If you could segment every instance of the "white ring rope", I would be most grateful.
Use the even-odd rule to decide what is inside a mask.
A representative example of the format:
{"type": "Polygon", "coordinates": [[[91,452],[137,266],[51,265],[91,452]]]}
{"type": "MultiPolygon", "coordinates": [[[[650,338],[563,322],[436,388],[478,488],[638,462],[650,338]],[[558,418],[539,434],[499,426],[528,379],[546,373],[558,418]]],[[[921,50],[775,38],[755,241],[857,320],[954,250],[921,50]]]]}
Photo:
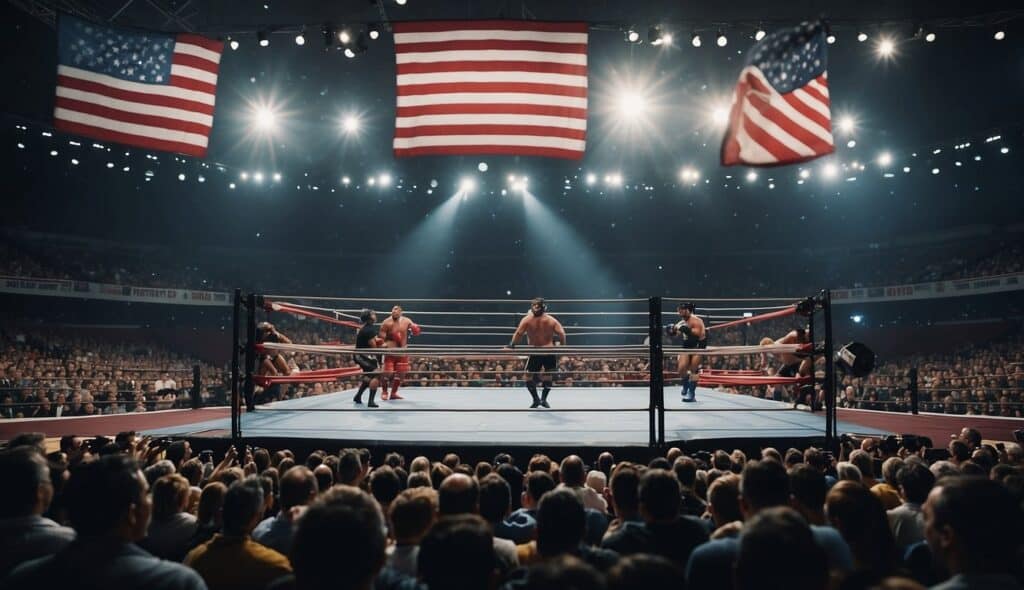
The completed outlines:
{"type": "MultiPolygon", "coordinates": [[[[355,348],[350,346],[270,343],[260,345],[267,350],[328,354],[411,356],[440,356],[485,355],[499,357],[519,357],[541,355],[571,356],[585,358],[591,355],[601,355],[646,356],[650,348],[645,345],[631,345],[613,346],[587,345],[542,347],[520,346],[513,349],[492,345],[464,345],[457,347],[438,345],[420,345],[404,348],[355,348]]],[[[770,353],[795,354],[804,348],[805,344],[775,344],[764,346],[756,345],[724,346],[701,349],[691,349],[679,347],[665,347],[664,354],[685,354],[697,356],[723,356],[737,354],[751,354],[770,353]]]]}
{"type": "MultiPolygon", "coordinates": [[[[416,311],[403,309],[403,314],[414,315],[434,315],[509,316],[521,317],[526,315],[528,311],[516,312],[465,311],[430,311],[422,310],[416,311]]],[[[614,315],[649,316],[649,312],[626,312],[594,311],[592,312],[560,312],[552,315],[565,316],[609,316],[614,315]]],[[[363,309],[337,309],[307,306],[299,304],[286,303],[292,307],[309,310],[339,314],[351,313],[360,314],[363,309]]],[[[380,313],[386,314],[388,312],[382,311],[380,313]]]]}
{"type": "MultiPolygon", "coordinates": [[[[518,304],[529,305],[532,299],[460,299],[454,298],[450,299],[442,298],[397,298],[339,297],[317,296],[280,295],[266,294],[262,296],[268,299],[282,299],[320,301],[350,301],[386,303],[391,302],[396,303],[405,302],[428,303],[459,303],[518,304]]],[[[546,303],[585,303],[589,304],[606,303],[647,303],[648,299],[643,298],[625,299],[552,299],[545,298],[546,303]]]]}
{"type": "Polygon", "coordinates": [[[696,311],[728,312],[759,311],[776,311],[792,307],[792,303],[791,305],[773,306],[743,307],[715,307],[713,308],[696,306],[696,311]]]}
{"type": "Polygon", "coordinates": [[[691,298],[663,297],[663,302],[687,302],[691,301],[696,302],[758,302],[787,301],[791,302],[803,300],[805,297],[767,297],[745,298],[711,298],[695,297],[691,298]]]}

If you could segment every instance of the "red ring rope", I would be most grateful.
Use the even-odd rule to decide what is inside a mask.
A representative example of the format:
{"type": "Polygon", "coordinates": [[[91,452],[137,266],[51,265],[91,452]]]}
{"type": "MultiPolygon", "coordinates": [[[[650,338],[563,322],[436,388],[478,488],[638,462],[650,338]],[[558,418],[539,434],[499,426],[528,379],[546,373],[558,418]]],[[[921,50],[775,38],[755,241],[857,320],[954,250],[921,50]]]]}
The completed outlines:
{"type": "Polygon", "coordinates": [[[281,311],[298,315],[315,318],[326,322],[349,327],[357,330],[361,328],[360,324],[356,322],[348,320],[343,320],[297,307],[287,303],[266,301],[265,308],[271,311],[281,311]]]}
{"type": "Polygon", "coordinates": [[[708,327],[707,330],[713,330],[731,326],[757,322],[788,316],[796,313],[798,306],[795,304],[784,309],[754,316],[730,321],[714,325],[708,327]]]}

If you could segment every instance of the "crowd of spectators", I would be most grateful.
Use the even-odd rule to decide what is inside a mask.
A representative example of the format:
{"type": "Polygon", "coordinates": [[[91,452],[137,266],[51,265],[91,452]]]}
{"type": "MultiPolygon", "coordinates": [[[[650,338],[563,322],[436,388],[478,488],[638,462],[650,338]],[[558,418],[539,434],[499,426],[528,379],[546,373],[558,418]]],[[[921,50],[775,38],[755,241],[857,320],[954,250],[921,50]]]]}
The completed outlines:
{"type": "Polygon", "coordinates": [[[223,369],[171,351],[157,343],[135,344],[79,336],[55,330],[6,328],[0,330],[0,414],[4,418],[29,418],[104,415],[191,407],[191,393],[193,386],[193,366],[200,366],[200,396],[202,405],[223,405],[227,403],[225,386],[227,375],[223,369]]]}
{"type": "MultiPolygon", "coordinates": [[[[351,293],[367,286],[352,284],[352,276],[361,274],[358,260],[341,261],[356,272],[326,276],[322,269],[329,262],[321,255],[264,253],[257,256],[244,250],[207,252],[82,239],[0,236],[0,275],[87,281],[150,287],[229,291],[237,287],[258,291],[317,293],[351,293]],[[256,275],[247,269],[259,269],[256,275]]],[[[928,246],[889,246],[863,251],[844,251],[841,256],[832,251],[802,252],[804,263],[789,265],[771,264],[781,254],[774,252],[749,252],[719,256],[708,254],[703,261],[711,271],[691,277],[687,287],[695,292],[740,295],[815,292],[825,287],[836,288],[864,287],[978,277],[1018,272],[1024,267],[1024,249],[1015,241],[973,239],[966,242],[942,242],[928,246]]],[[[462,296],[472,296],[495,268],[502,267],[503,281],[518,274],[511,265],[467,258],[462,265],[464,281],[448,285],[462,296]]],[[[622,269],[624,289],[634,295],[661,291],[662,278],[633,273],[634,262],[622,269]]],[[[534,289],[532,278],[526,274],[513,280],[522,289],[534,289]]]]}
{"type": "Polygon", "coordinates": [[[151,440],[126,431],[111,439],[62,437],[59,450],[48,454],[43,434],[21,434],[0,453],[0,472],[7,480],[0,490],[0,589],[73,587],[171,589],[303,589],[504,590],[699,589],[1020,588],[1024,578],[1024,458],[1019,444],[985,445],[980,432],[967,427],[950,441],[950,452],[906,439],[844,439],[838,457],[819,449],[763,449],[757,457],[724,450],[686,454],[676,447],[643,463],[617,460],[610,452],[556,459],[537,453],[522,465],[506,452],[489,461],[466,463],[455,453],[410,458],[394,452],[376,460],[367,449],[317,450],[303,456],[284,449],[230,447],[218,462],[210,451],[195,452],[187,441],[151,440]]]}

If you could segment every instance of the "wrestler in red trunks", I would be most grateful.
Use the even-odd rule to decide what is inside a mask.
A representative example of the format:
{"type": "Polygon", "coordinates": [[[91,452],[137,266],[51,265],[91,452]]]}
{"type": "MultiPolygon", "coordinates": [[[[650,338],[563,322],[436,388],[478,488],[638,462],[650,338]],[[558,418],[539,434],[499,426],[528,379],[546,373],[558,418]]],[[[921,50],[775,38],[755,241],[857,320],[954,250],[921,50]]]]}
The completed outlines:
{"type": "MultiPolygon", "coordinates": [[[[415,336],[420,334],[421,330],[419,326],[403,315],[401,306],[397,305],[392,308],[390,316],[381,323],[380,338],[384,340],[384,348],[405,348],[408,343],[408,337],[410,333],[415,336]]],[[[409,357],[402,355],[384,355],[384,375],[385,383],[390,383],[390,400],[404,399],[397,394],[403,375],[410,370],[409,357]]],[[[389,394],[386,384],[382,392],[382,400],[389,400],[389,394]]]]}

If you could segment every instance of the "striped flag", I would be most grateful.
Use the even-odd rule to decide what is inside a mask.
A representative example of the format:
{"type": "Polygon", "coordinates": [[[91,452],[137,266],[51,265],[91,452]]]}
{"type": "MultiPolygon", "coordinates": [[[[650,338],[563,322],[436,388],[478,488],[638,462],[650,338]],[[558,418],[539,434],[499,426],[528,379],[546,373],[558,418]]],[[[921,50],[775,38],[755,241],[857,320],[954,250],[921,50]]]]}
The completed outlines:
{"type": "Polygon", "coordinates": [[[517,21],[490,21],[414,22],[394,24],[397,71],[397,104],[394,146],[395,156],[467,154],[506,154],[580,159],[584,155],[587,113],[587,66],[588,26],[584,23],[517,21]]]}
{"type": "Polygon", "coordinates": [[[223,46],[221,42],[191,34],[166,34],[107,27],[62,14],[58,24],[58,65],[54,124],[57,129],[96,139],[156,150],[176,152],[197,157],[205,157],[212,125],[219,65],[223,46]]]}
{"type": "Polygon", "coordinates": [[[834,152],[826,64],[826,43],[824,26],[820,23],[805,23],[799,26],[768,35],[750,50],[734,93],[728,128],[721,149],[722,165],[739,164],[770,166],[806,161],[834,152]]]}

